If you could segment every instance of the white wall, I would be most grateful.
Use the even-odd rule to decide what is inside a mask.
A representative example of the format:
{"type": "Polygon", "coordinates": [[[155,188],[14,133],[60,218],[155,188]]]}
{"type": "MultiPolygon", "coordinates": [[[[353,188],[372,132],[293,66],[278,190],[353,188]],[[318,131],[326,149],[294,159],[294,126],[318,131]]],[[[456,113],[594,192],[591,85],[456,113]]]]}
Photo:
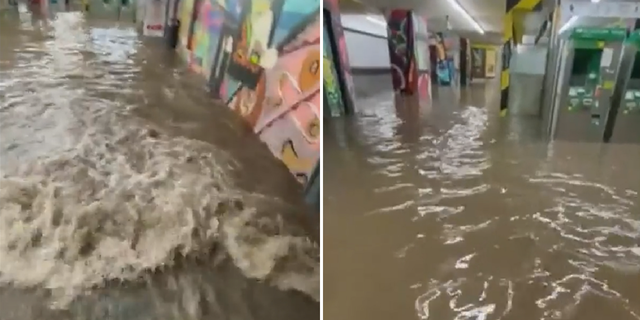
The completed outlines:
{"type": "Polygon", "coordinates": [[[388,49],[386,23],[382,15],[342,15],[341,19],[344,29],[345,39],[350,63],[351,67],[356,69],[371,68],[390,68],[390,59],[388,49]],[[367,35],[351,31],[348,29],[358,30],[371,35],[367,35]]]}

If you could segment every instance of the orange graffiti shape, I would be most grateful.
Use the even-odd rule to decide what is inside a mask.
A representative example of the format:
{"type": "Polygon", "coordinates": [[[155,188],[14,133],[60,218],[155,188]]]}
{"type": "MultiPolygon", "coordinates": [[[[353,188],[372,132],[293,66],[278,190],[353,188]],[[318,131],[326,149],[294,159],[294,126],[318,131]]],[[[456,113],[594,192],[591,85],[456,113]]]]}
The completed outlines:
{"type": "Polygon", "coordinates": [[[245,22],[242,27],[241,36],[234,52],[232,56],[233,60],[236,64],[240,65],[248,69],[253,73],[257,73],[260,72],[261,66],[257,64],[252,63],[249,58],[248,52],[247,33],[247,27],[245,22]]]}
{"type": "Polygon", "coordinates": [[[308,134],[310,123],[320,118],[320,101],[319,97],[320,85],[321,53],[317,44],[312,44],[280,57],[274,68],[268,71],[270,77],[277,77],[277,85],[271,87],[267,95],[267,102],[271,104],[265,109],[269,111],[256,127],[256,131],[260,131],[285,115],[293,121],[309,142],[316,142],[318,138],[308,134]]]}

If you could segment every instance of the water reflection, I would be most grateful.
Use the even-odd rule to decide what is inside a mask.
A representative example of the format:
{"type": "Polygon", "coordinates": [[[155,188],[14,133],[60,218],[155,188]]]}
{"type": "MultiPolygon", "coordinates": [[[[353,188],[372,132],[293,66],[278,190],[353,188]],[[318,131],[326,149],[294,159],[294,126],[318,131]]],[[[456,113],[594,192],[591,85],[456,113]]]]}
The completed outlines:
{"type": "Polygon", "coordinates": [[[441,88],[433,108],[417,112],[401,105],[388,93],[370,93],[358,102],[360,112],[347,127],[349,150],[339,149],[333,123],[325,125],[324,228],[325,316],[335,319],[387,319],[391,318],[456,319],[637,319],[640,312],[640,297],[633,284],[640,270],[637,240],[640,233],[639,201],[640,175],[636,167],[640,160],[640,146],[555,143],[548,144],[542,139],[539,124],[530,119],[505,120],[499,118],[492,108],[497,104],[497,87],[476,86],[457,93],[441,88]],[[350,163],[340,156],[346,152],[350,153],[350,163]]]}

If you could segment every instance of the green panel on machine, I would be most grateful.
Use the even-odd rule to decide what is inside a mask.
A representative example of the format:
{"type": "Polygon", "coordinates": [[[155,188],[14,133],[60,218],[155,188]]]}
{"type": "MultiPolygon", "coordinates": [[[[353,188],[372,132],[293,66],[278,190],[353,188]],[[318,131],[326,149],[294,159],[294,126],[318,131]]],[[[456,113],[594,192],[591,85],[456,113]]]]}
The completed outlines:
{"type": "Polygon", "coordinates": [[[615,94],[617,79],[620,69],[623,44],[628,34],[627,28],[597,28],[583,27],[573,29],[568,37],[559,69],[561,77],[558,81],[558,95],[553,107],[555,119],[550,123],[549,130],[554,138],[571,141],[592,142],[604,142],[605,133],[610,123],[613,97],[621,97],[615,94]]]}
{"type": "Polygon", "coordinates": [[[637,46],[638,47],[640,47],[640,30],[636,30],[636,31],[631,32],[629,36],[626,40],[625,43],[629,44],[633,44],[637,46]]]}
{"type": "MultiPolygon", "coordinates": [[[[619,112],[624,115],[631,114],[640,114],[640,51],[636,51],[634,60],[626,90],[623,97],[621,107],[619,112]]],[[[640,29],[635,31],[631,32],[625,43],[640,48],[640,29]]]]}
{"type": "MultiPolygon", "coordinates": [[[[606,42],[615,41],[621,41],[625,39],[627,35],[626,29],[622,28],[575,28],[570,36],[574,47],[574,57],[571,70],[571,76],[569,80],[569,103],[567,107],[569,111],[578,111],[587,110],[596,106],[596,91],[599,86],[613,86],[613,83],[601,83],[600,74],[600,64],[604,47],[606,42]]],[[[599,120],[594,118],[592,121],[596,122],[599,120]]]]}
{"type": "Polygon", "coordinates": [[[592,41],[598,41],[613,42],[620,41],[624,40],[627,36],[627,28],[589,28],[583,27],[581,28],[575,28],[570,35],[570,39],[577,41],[583,40],[592,41]]]}

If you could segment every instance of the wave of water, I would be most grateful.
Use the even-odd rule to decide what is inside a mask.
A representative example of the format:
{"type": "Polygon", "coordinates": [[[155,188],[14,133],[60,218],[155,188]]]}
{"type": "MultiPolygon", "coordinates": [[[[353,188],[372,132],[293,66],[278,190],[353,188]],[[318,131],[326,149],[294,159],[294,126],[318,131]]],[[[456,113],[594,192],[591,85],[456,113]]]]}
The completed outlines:
{"type": "Polygon", "coordinates": [[[40,33],[14,31],[20,34],[20,39],[9,37],[7,42],[21,46],[3,49],[7,57],[0,92],[6,98],[0,107],[0,170],[0,285],[21,288],[43,288],[51,291],[53,305],[63,309],[76,298],[94,288],[105,286],[112,281],[137,281],[147,273],[170,268],[179,258],[216,257],[223,259],[230,258],[246,277],[265,281],[284,290],[294,289],[319,301],[319,248],[300,227],[278,211],[292,211],[280,200],[244,191],[236,185],[230,174],[239,166],[231,154],[209,143],[172,134],[133,116],[131,101],[143,103],[152,95],[142,83],[149,80],[139,75],[148,58],[132,57],[143,46],[132,30],[95,28],[84,25],[81,15],[67,14],[54,21],[40,33]]]}

